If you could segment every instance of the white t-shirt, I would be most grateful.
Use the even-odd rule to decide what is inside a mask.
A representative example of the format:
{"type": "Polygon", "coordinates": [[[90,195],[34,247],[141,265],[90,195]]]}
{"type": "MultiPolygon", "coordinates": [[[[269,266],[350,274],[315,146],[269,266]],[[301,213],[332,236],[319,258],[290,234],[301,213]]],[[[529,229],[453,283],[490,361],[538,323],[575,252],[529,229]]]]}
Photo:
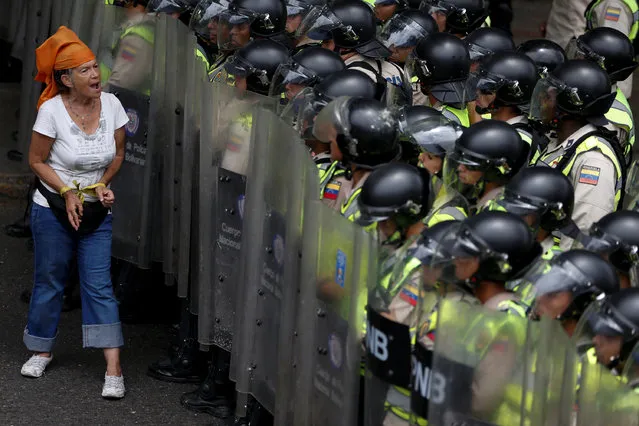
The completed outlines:
{"type": "MultiPolygon", "coordinates": [[[[57,174],[66,186],[74,187],[73,180],[77,181],[81,188],[97,183],[102,177],[115,156],[116,146],[114,132],[125,125],[130,120],[119,100],[113,94],[102,92],[101,97],[101,111],[98,129],[91,135],[85,134],[72,119],[66,109],[60,94],[42,104],[39,110],[33,130],[41,134],[55,139],[46,162],[57,174]]],[[[46,207],[50,207],[45,198],[37,189],[33,196],[33,200],[36,204],[46,207]]],[[[96,201],[94,197],[87,196],[85,201],[96,201]]],[[[44,187],[53,192],[57,192],[43,182],[44,187]]]]}

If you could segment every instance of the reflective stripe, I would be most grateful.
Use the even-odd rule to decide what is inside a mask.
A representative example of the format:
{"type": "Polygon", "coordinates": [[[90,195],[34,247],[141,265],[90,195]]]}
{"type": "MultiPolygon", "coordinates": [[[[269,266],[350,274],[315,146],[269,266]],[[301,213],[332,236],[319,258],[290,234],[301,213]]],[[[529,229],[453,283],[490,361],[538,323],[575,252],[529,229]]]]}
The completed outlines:
{"type": "Polygon", "coordinates": [[[358,210],[357,202],[356,201],[360,194],[362,190],[361,186],[355,190],[349,197],[341,207],[340,210],[341,214],[349,220],[351,221],[355,221],[358,210]]]}
{"type": "MultiPolygon", "coordinates": [[[[623,174],[621,166],[614,151],[609,142],[602,138],[595,136],[590,136],[579,144],[569,162],[562,171],[565,176],[569,176],[572,170],[574,163],[579,155],[589,151],[597,149],[613,163],[616,171],[616,178],[615,209],[617,209],[620,200],[623,183],[623,174]]],[[[558,152],[553,152],[541,158],[541,161],[549,165],[554,162],[557,163],[561,160],[564,154],[563,150],[558,150],[558,152]]]]}
{"type": "MultiPolygon", "coordinates": [[[[634,41],[639,31],[639,6],[636,0],[622,0],[625,5],[630,9],[633,17],[633,22],[629,34],[627,35],[630,40],[634,41]]],[[[587,29],[592,29],[598,27],[593,11],[603,0],[599,0],[590,4],[588,8],[585,13],[585,16],[587,24],[587,29]]]]}
{"type": "Polygon", "coordinates": [[[210,63],[207,56],[202,50],[201,45],[200,47],[199,44],[196,47],[195,54],[197,58],[198,58],[204,63],[206,72],[207,72],[207,76],[211,71],[210,63]]]}
{"type": "Polygon", "coordinates": [[[430,217],[426,224],[427,227],[431,227],[439,223],[449,221],[462,221],[466,219],[467,215],[461,207],[451,206],[446,206],[441,209],[436,213],[430,217]]]}
{"type": "Polygon", "coordinates": [[[634,118],[631,107],[630,107],[627,99],[618,87],[617,90],[615,99],[613,104],[605,116],[613,125],[622,129],[628,134],[628,141],[622,141],[622,146],[627,163],[630,163],[632,150],[635,142],[635,135],[634,118]]]}

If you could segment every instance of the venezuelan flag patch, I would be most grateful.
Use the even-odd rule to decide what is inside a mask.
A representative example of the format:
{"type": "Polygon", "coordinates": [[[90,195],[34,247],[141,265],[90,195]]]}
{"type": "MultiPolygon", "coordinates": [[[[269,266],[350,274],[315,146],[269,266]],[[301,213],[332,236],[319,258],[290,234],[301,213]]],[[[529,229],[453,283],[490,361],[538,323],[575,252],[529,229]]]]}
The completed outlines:
{"type": "Polygon", "coordinates": [[[600,168],[584,165],[581,169],[578,182],[595,186],[597,185],[599,180],[600,174],[600,168]]]}
{"type": "Polygon", "coordinates": [[[417,304],[418,299],[418,295],[414,292],[407,288],[403,288],[400,293],[400,298],[406,302],[413,306],[416,306],[417,304]]]}
{"type": "Polygon", "coordinates": [[[323,198],[325,199],[332,200],[336,200],[338,196],[341,186],[341,182],[337,181],[332,181],[327,184],[327,185],[324,191],[323,198]]]}
{"type": "Polygon", "coordinates": [[[137,50],[134,48],[130,46],[124,46],[121,53],[121,57],[125,60],[130,62],[134,61],[137,55],[137,50]]]}
{"type": "Polygon", "coordinates": [[[229,151],[235,152],[239,152],[241,150],[242,144],[242,143],[239,139],[235,137],[231,137],[228,142],[225,148],[229,151]]]}
{"type": "Polygon", "coordinates": [[[605,20],[607,20],[616,22],[620,19],[621,9],[619,8],[613,7],[609,7],[606,9],[605,20]]]}

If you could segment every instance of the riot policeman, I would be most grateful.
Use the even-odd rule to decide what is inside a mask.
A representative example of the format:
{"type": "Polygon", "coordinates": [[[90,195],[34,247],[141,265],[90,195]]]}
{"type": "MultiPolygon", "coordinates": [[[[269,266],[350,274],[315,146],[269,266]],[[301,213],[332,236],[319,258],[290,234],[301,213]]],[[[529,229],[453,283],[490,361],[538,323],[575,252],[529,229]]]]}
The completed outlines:
{"type": "MultiPolygon", "coordinates": [[[[639,31],[639,5],[636,0],[610,0],[606,1],[598,0],[593,0],[588,6],[585,12],[586,24],[586,30],[592,30],[598,28],[609,28],[617,30],[627,37],[633,45],[636,45],[637,35],[639,31]]],[[[619,85],[626,98],[630,98],[632,91],[632,78],[619,80],[619,85]]]]}
{"type": "Polygon", "coordinates": [[[411,104],[412,92],[401,67],[386,60],[392,53],[377,39],[377,33],[374,13],[370,7],[360,0],[347,0],[316,9],[316,13],[310,13],[298,30],[298,35],[306,35],[312,39],[321,39],[326,40],[325,47],[339,52],[349,69],[354,69],[364,72],[373,80],[379,82],[387,81],[397,88],[398,103],[411,104]]]}
{"type": "Polygon", "coordinates": [[[446,185],[456,189],[471,202],[477,202],[479,208],[483,207],[489,201],[497,196],[500,190],[520,169],[526,166],[530,148],[528,144],[522,140],[516,130],[506,123],[493,120],[486,120],[475,124],[464,131],[462,135],[457,141],[453,152],[447,156],[444,166],[443,179],[446,185]]]}
{"type": "MultiPolygon", "coordinates": [[[[413,9],[409,9],[401,12],[392,17],[383,27],[379,37],[380,41],[392,52],[388,60],[404,68],[404,66],[408,58],[420,40],[432,33],[438,32],[437,26],[433,18],[425,12],[413,9]]],[[[410,82],[412,87],[413,95],[412,101],[414,105],[422,105],[426,104],[426,99],[419,87],[417,78],[414,75],[410,82]]]]}
{"type": "Polygon", "coordinates": [[[467,35],[484,24],[489,14],[489,3],[484,0],[424,0],[420,8],[429,12],[437,22],[440,32],[447,32],[463,37],[467,35]]]}
{"type": "Polygon", "coordinates": [[[588,236],[583,236],[579,243],[587,250],[599,253],[615,267],[620,280],[622,288],[639,287],[639,232],[639,212],[633,211],[619,211],[608,214],[591,225],[588,236]]]}
{"type": "Polygon", "coordinates": [[[362,191],[362,187],[372,170],[382,165],[398,159],[400,155],[398,119],[395,113],[380,102],[373,99],[342,97],[333,101],[322,110],[315,121],[313,128],[313,134],[318,140],[331,143],[331,160],[336,161],[341,161],[347,169],[348,182],[337,191],[345,190],[347,195],[345,201],[339,206],[341,214],[351,221],[356,221],[360,215],[357,201],[362,191]]]}
{"type": "Polygon", "coordinates": [[[213,76],[213,71],[217,69],[230,55],[232,51],[219,51],[217,42],[220,14],[228,9],[229,0],[202,0],[193,11],[189,25],[192,31],[197,35],[198,47],[196,54],[203,62],[207,68],[207,72],[211,80],[213,76]]]}
{"type": "Polygon", "coordinates": [[[285,35],[287,13],[285,4],[283,0],[231,0],[227,10],[219,14],[219,19],[217,39],[218,46],[221,51],[235,50],[244,46],[252,39],[273,39],[287,46],[291,45],[285,35]]]}
{"type": "Polygon", "coordinates": [[[418,78],[420,90],[427,96],[427,104],[442,112],[446,117],[465,127],[470,126],[466,104],[474,96],[474,92],[468,87],[468,79],[471,64],[469,52],[465,43],[452,35],[444,33],[434,33],[420,41],[407,61],[405,68],[408,79],[418,78]]]}
{"type": "Polygon", "coordinates": [[[624,34],[612,28],[599,27],[591,30],[571,41],[567,49],[569,58],[583,58],[599,64],[608,74],[612,85],[612,90],[615,94],[615,100],[605,116],[610,122],[606,127],[611,130],[616,132],[619,140],[622,145],[626,159],[626,164],[630,164],[632,157],[632,149],[635,139],[634,117],[627,98],[618,85],[625,80],[630,77],[639,64],[635,58],[635,52],[631,42],[624,34]]]}
{"type": "MultiPolygon", "coordinates": [[[[550,128],[556,128],[558,133],[558,141],[552,141],[540,158],[539,162],[558,169],[571,180],[575,189],[575,207],[573,213],[573,220],[581,230],[588,229],[593,222],[619,207],[626,178],[625,162],[621,146],[613,134],[603,127],[603,115],[608,111],[614,100],[615,93],[611,93],[611,85],[606,72],[593,62],[582,60],[570,60],[557,68],[547,78],[539,80],[533,93],[530,117],[540,121],[550,128]]],[[[562,247],[569,246],[571,241],[562,239],[562,247]]]]}
{"type": "Polygon", "coordinates": [[[330,142],[317,140],[313,134],[313,124],[320,111],[331,101],[341,96],[349,96],[381,100],[384,96],[386,86],[377,84],[360,71],[346,69],[331,74],[315,86],[306,88],[290,101],[281,115],[287,119],[292,119],[295,126],[311,152],[320,172],[320,198],[331,207],[338,210],[346,194],[347,181],[344,176],[345,169],[339,161],[331,160],[330,149],[330,142]],[[340,189],[344,186],[344,190],[340,189]]]}
{"type": "Polygon", "coordinates": [[[478,114],[490,113],[490,118],[510,124],[517,130],[521,138],[530,145],[530,161],[534,163],[548,143],[548,139],[529,124],[525,112],[528,108],[538,77],[537,69],[533,61],[524,54],[512,52],[510,53],[498,53],[486,59],[480,66],[476,74],[477,96],[475,109],[478,114]]]}
{"type": "Polygon", "coordinates": [[[283,93],[288,101],[292,100],[303,88],[313,86],[319,83],[325,78],[330,75],[346,68],[344,62],[338,54],[317,46],[311,46],[304,47],[291,57],[289,61],[280,65],[275,73],[269,93],[272,96],[280,97],[283,93]]]}
{"type": "MultiPolygon", "coordinates": [[[[634,346],[639,340],[639,289],[625,289],[610,295],[600,302],[593,303],[591,308],[584,314],[582,322],[583,331],[588,330],[588,335],[583,337],[591,337],[592,350],[587,351],[588,358],[593,358],[617,375],[621,374],[628,363],[637,363],[630,359],[634,346]]],[[[577,330],[577,343],[584,343],[580,337],[577,330]]]]}
{"type": "Polygon", "coordinates": [[[295,40],[295,46],[302,46],[308,44],[316,44],[315,42],[309,39],[296,40],[295,35],[300,25],[309,13],[313,11],[313,7],[317,6],[320,7],[326,4],[326,0],[285,0],[287,13],[286,31],[289,37],[295,40]]]}
{"type": "Polygon", "coordinates": [[[542,259],[530,268],[522,279],[522,289],[529,288],[528,283],[532,286],[533,294],[531,298],[534,302],[530,315],[534,319],[545,317],[561,321],[564,330],[570,335],[574,333],[579,319],[590,304],[598,298],[618,292],[620,287],[619,280],[613,267],[597,254],[584,250],[571,250],[555,256],[549,260],[542,259]]]}
{"type": "Polygon", "coordinates": [[[504,187],[503,192],[486,207],[491,210],[503,210],[518,215],[523,218],[536,233],[536,239],[542,246],[546,258],[550,258],[559,251],[552,233],[560,231],[571,224],[571,220],[574,201],[574,190],[569,179],[557,170],[545,167],[532,167],[523,169],[512,178],[504,187]]]}
{"type": "Polygon", "coordinates": [[[400,13],[409,7],[408,0],[374,0],[374,10],[377,21],[380,25],[382,25],[389,21],[392,17],[400,13]]]}
{"type": "Polygon", "coordinates": [[[563,48],[553,41],[545,39],[535,39],[533,40],[529,40],[518,46],[517,51],[524,54],[532,59],[538,67],[539,75],[542,79],[556,68],[567,60],[566,54],[563,48]]]}

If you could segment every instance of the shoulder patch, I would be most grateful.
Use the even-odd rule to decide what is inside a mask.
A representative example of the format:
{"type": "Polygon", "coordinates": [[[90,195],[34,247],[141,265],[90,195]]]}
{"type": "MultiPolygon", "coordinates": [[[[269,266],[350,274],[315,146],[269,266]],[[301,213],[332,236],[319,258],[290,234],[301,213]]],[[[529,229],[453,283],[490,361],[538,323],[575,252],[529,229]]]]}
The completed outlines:
{"type": "Polygon", "coordinates": [[[600,168],[585,165],[581,168],[578,182],[580,183],[589,184],[595,186],[598,184],[600,173],[600,168]]]}
{"type": "Polygon", "coordinates": [[[606,10],[605,16],[605,20],[617,22],[619,20],[621,12],[621,9],[616,7],[607,7],[606,10]]]}
{"type": "Polygon", "coordinates": [[[418,295],[410,290],[411,289],[404,288],[401,290],[400,297],[401,299],[413,306],[416,306],[417,304],[418,299],[418,295]]]}
{"type": "Polygon", "coordinates": [[[342,184],[340,181],[336,180],[331,180],[327,185],[324,191],[323,198],[325,199],[332,200],[336,200],[338,196],[342,184]]]}

